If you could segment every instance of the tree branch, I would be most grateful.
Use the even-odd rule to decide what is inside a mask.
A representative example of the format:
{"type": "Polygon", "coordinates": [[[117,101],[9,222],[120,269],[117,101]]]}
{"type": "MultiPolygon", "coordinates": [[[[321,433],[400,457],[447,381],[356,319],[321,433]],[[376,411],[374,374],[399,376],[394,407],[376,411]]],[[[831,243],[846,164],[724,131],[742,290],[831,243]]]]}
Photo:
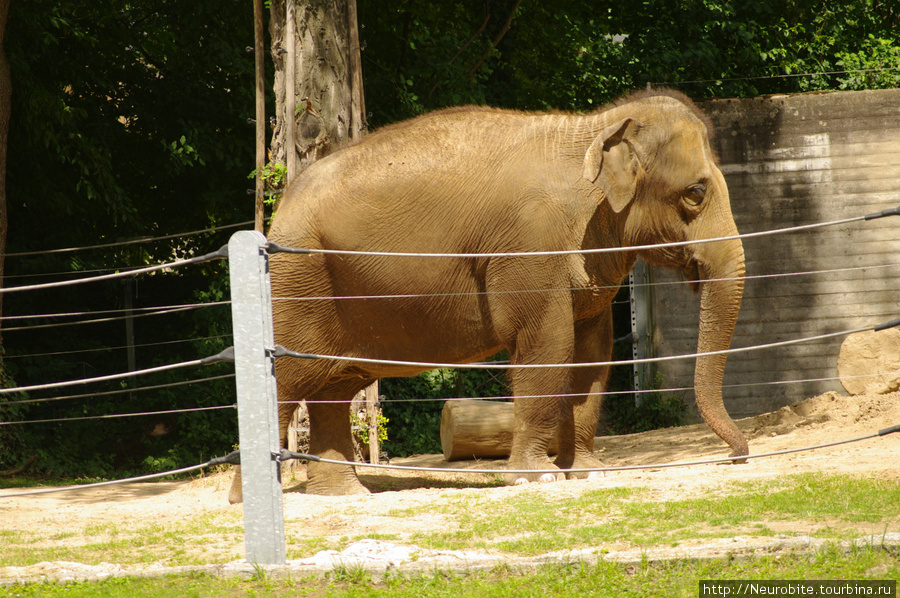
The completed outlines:
{"type": "Polygon", "coordinates": [[[517,0],[511,10],[504,26],[492,42],[491,46],[476,63],[467,74],[467,75],[471,80],[475,73],[487,59],[506,34],[510,28],[516,12],[523,0],[517,0]]]}
{"type": "MultiPolygon", "coordinates": [[[[491,16],[488,4],[485,3],[484,8],[485,18],[479,29],[465,42],[449,62],[448,66],[452,65],[459,56],[464,52],[467,47],[479,37],[484,31],[489,21],[491,16]]],[[[442,80],[439,78],[432,86],[426,97],[426,102],[431,98],[442,80]]]]}
{"type": "Polygon", "coordinates": [[[32,466],[38,459],[39,455],[36,454],[31,457],[23,464],[15,468],[7,470],[0,471],[0,477],[10,477],[19,474],[23,472],[32,466]]]}

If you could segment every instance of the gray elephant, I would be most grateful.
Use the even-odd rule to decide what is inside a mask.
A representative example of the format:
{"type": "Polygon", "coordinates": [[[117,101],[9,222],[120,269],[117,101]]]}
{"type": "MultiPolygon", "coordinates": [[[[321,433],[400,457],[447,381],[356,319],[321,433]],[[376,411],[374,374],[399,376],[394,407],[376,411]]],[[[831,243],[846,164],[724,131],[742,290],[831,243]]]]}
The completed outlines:
{"type": "MultiPolygon", "coordinates": [[[[638,246],[736,235],[728,191],[709,144],[710,124],[686,97],[671,91],[647,91],[628,97],[588,115],[528,113],[473,107],[448,109],[386,127],[310,166],[286,192],[270,229],[269,240],[284,246],[360,251],[472,254],[578,250],[638,246]]],[[[744,255],[739,239],[702,244],[609,253],[487,257],[413,257],[278,253],[270,259],[276,343],[298,352],[420,362],[467,363],[508,348],[513,365],[589,363],[609,361],[613,342],[610,302],[638,256],[651,263],[681,270],[701,291],[698,352],[728,349],[743,293],[744,255]]],[[[597,467],[593,444],[608,367],[510,369],[515,422],[509,469],[544,470],[597,467]],[[560,450],[553,464],[548,460],[547,446],[556,434],[560,450]]],[[[276,363],[282,441],[297,400],[308,400],[312,454],[339,460],[353,461],[349,411],[352,396],[378,378],[416,375],[421,367],[328,360],[280,359],[276,363]]],[[[726,356],[697,357],[694,389],[700,414],[737,456],[748,454],[747,442],[724,409],[721,388],[726,356]]],[[[352,466],[309,463],[308,493],[343,494],[367,492],[352,466]]],[[[560,473],[508,476],[509,483],[563,479],[560,473]]],[[[230,499],[240,501],[239,474],[230,499]]]]}

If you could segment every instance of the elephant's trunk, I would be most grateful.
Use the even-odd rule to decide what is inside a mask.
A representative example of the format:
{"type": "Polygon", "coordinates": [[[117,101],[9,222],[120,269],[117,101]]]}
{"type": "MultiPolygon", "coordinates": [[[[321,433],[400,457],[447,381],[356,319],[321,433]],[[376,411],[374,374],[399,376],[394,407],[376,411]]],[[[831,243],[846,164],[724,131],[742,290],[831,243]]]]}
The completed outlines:
{"type": "MultiPolygon", "coordinates": [[[[715,250],[715,258],[708,261],[697,255],[701,279],[701,299],[698,344],[698,353],[721,351],[729,348],[738,315],[744,287],[744,256],[741,241],[727,241],[728,246],[724,248],[718,243],[704,245],[700,252],[712,254],[715,250]]],[[[712,430],[732,448],[731,456],[748,455],[748,443],[724,408],[721,388],[727,356],[723,355],[697,357],[694,382],[697,406],[702,417],[712,430]]]]}

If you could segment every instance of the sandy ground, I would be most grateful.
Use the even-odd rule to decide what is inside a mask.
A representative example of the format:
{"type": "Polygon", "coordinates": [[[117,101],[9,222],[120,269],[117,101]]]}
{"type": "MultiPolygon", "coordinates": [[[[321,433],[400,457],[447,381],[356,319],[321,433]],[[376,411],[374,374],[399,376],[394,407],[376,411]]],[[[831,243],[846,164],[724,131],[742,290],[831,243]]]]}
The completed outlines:
{"type": "MultiPolygon", "coordinates": [[[[573,497],[595,489],[627,486],[647,488],[655,500],[674,500],[706,494],[736,481],[766,480],[777,476],[806,472],[847,473],[891,479],[900,478],[900,432],[860,441],[811,451],[750,460],[744,465],[702,465],[606,473],[594,479],[510,487],[476,487],[492,480],[491,476],[450,472],[420,473],[360,470],[362,481],[374,491],[369,496],[325,497],[305,495],[303,471],[285,484],[284,508],[288,538],[332,538],[387,535],[401,538],[400,545],[357,544],[352,550],[406,550],[407,560],[422,561],[420,552],[413,559],[401,540],[415,533],[441,529],[448,524],[436,507],[448,496],[472,496],[489,502],[525,492],[545,497],[549,503],[559,497],[573,497]],[[393,511],[416,508],[418,515],[406,518],[386,515],[393,511]],[[435,505],[435,515],[417,507],[435,505]]],[[[206,514],[239,524],[241,507],[226,504],[231,475],[223,473],[194,480],[124,485],[18,498],[2,498],[14,490],[0,490],[0,535],[52,529],[52,543],[82,542],[86,528],[102,529],[105,524],[119,526],[178,523],[206,514]]],[[[751,453],[757,454],[822,444],[864,436],[900,424],[900,393],[849,397],[831,392],[780,410],[737,422],[750,441],[751,453]]],[[[595,439],[596,454],[609,466],[670,463],[726,456],[727,447],[702,424],[639,434],[595,439]]],[[[72,563],[0,568],[0,582],[16,578],[66,578],[59,571],[78,567],[72,563]]],[[[393,463],[445,468],[502,468],[504,461],[446,463],[439,455],[395,459],[393,463]]],[[[243,540],[233,538],[224,542],[222,554],[243,557],[243,540]]],[[[465,562],[474,563],[480,555],[470,554],[465,562]]],[[[324,559],[347,558],[328,554],[324,559]]]]}

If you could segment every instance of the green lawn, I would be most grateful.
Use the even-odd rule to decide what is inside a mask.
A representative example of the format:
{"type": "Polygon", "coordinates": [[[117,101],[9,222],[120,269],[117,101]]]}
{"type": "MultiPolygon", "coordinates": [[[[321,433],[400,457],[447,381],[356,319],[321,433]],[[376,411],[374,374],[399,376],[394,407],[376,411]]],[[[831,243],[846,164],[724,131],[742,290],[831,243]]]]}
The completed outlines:
{"type": "Polygon", "coordinates": [[[290,580],[218,578],[206,575],[173,576],[149,579],[114,579],[95,583],[41,584],[0,588],[0,597],[130,598],[257,597],[397,597],[436,598],[440,597],[543,598],[548,596],[582,598],[586,596],[697,597],[700,579],[817,579],[900,580],[900,561],[898,555],[875,549],[863,549],[846,554],[831,548],[810,555],[766,557],[749,561],[722,560],[626,566],[608,563],[547,566],[534,572],[522,573],[500,568],[488,573],[454,575],[438,573],[414,578],[389,577],[380,583],[374,583],[365,575],[335,572],[327,579],[294,579],[290,580]]]}
{"type": "MultiPolygon", "coordinates": [[[[714,496],[662,502],[643,487],[593,490],[555,501],[550,509],[539,493],[522,493],[499,498],[470,493],[449,492],[435,503],[379,513],[389,521],[436,513],[448,524],[402,537],[391,534],[363,534],[339,537],[310,537],[288,519],[288,559],[299,559],[327,549],[340,550],[358,539],[375,538],[437,550],[488,550],[514,559],[558,551],[595,548],[601,559],[609,546],[641,551],[723,538],[757,539],[812,534],[831,543],[814,554],[782,554],[747,560],[651,563],[635,566],[610,563],[556,565],[525,573],[502,567],[489,573],[453,574],[437,571],[424,577],[389,576],[375,583],[362,568],[340,567],[328,573],[325,579],[224,579],[198,574],[145,579],[129,578],[90,583],[0,586],[0,596],[404,596],[540,596],[555,595],[697,596],[700,579],[900,579],[900,555],[877,546],[845,552],[836,548],[842,540],[900,530],[900,480],[841,475],[803,474],[763,482],[735,483],[717,490],[714,496]]],[[[241,559],[243,539],[239,510],[215,514],[201,512],[175,525],[150,521],[92,524],[77,532],[53,532],[38,525],[32,530],[7,530],[0,521],[0,567],[30,565],[43,561],[73,561],[90,565],[104,562],[139,565],[158,561],[168,566],[225,563],[241,559]]]]}

